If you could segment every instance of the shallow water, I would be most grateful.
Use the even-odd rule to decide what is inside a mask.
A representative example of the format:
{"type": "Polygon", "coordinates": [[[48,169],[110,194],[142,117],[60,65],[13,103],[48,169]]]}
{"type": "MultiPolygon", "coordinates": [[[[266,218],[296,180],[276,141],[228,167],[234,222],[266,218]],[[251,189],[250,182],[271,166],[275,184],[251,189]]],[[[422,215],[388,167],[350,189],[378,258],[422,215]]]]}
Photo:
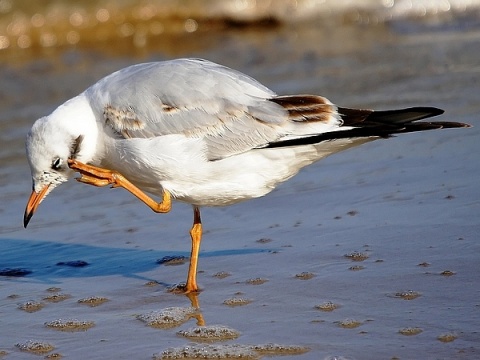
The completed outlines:
{"type": "Polygon", "coordinates": [[[480,358],[479,243],[480,224],[479,157],[480,72],[479,59],[480,33],[476,17],[454,16],[448,19],[401,18],[373,25],[344,22],[322,26],[320,22],[238,27],[159,35],[147,46],[138,46],[129,41],[26,48],[11,47],[0,52],[0,176],[2,200],[0,207],[0,269],[24,269],[32,272],[24,277],[0,277],[0,351],[7,352],[6,359],[39,358],[14,346],[30,339],[54,345],[53,351],[71,359],[90,358],[149,359],[155,354],[195,342],[176,334],[200,323],[224,326],[239,332],[239,338],[209,344],[261,345],[270,343],[307,347],[310,351],[281,357],[304,359],[384,359],[388,358],[469,359],[480,358]],[[171,213],[157,216],[122,190],[97,189],[74,182],[63,185],[43,203],[26,231],[20,224],[31,184],[24,152],[24,136],[35,119],[47,113],[106,74],[132,63],[188,56],[208,58],[246,72],[281,94],[318,93],[341,105],[384,109],[420,105],[436,106],[447,110],[442,120],[468,122],[473,128],[425,132],[381,140],[335,155],[308,168],[266,197],[226,208],[203,209],[202,216],[205,232],[200,261],[200,310],[173,328],[151,328],[136,316],[175,307],[188,309],[192,304],[186,296],[167,293],[166,287],[184,280],[188,265],[166,266],[155,263],[164,256],[189,255],[188,230],[192,220],[191,207],[175,203],[171,213]],[[58,320],[94,321],[95,326],[83,331],[59,331],[43,325],[58,320]],[[31,300],[45,305],[37,312],[28,312],[17,308],[31,300]],[[95,296],[109,299],[93,308],[77,301],[95,296]],[[224,301],[239,298],[251,301],[242,306],[227,306],[224,301]],[[328,301],[339,306],[329,313],[315,307],[328,301]],[[74,267],[57,264],[82,260],[89,265],[74,267]],[[358,253],[367,257],[361,262],[345,256],[358,253]],[[419,334],[408,336],[409,328],[422,329],[419,334]]]}

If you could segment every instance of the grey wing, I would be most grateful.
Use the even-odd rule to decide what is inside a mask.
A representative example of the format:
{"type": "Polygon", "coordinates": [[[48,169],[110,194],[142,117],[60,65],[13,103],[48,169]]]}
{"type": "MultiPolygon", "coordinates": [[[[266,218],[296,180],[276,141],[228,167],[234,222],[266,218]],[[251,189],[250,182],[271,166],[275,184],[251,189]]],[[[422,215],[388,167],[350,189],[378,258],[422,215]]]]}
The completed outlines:
{"type": "Polygon", "coordinates": [[[222,158],[263,146],[284,136],[281,125],[288,121],[288,111],[278,104],[269,100],[276,96],[273,92],[248,76],[225,67],[203,60],[182,59],[165,62],[151,63],[135,65],[108,76],[86,91],[95,93],[88,97],[97,103],[92,107],[101,111],[106,123],[125,138],[148,138],[171,134],[183,134],[188,137],[202,138],[205,142],[208,150],[208,159],[213,160],[222,158]]]}

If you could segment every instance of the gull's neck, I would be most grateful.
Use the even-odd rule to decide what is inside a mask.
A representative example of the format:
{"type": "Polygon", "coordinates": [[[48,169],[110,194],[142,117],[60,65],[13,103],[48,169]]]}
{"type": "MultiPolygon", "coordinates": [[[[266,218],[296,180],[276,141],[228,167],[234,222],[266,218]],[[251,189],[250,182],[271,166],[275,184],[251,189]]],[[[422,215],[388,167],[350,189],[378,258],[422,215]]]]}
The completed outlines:
{"type": "Polygon", "coordinates": [[[85,93],[83,93],[65,102],[49,115],[49,120],[60,125],[66,132],[76,137],[83,136],[82,146],[82,150],[77,159],[82,162],[89,163],[97,163],[100,159],[103,146],[102,139],[99,135],[98,123],[95,114],[85,93]]]}

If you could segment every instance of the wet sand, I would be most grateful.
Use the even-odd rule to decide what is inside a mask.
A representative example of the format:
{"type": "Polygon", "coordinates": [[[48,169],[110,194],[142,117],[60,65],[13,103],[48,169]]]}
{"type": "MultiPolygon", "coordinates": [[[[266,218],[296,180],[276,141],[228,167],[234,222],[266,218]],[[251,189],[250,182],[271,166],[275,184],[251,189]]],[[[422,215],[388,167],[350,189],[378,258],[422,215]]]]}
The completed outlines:
{"type": "Polygon", "coordinates": [[[479,164],[479,30],[451,20],[445,24],[405,21],[373,26],[345,25],[339,28],[294,25],[257,29],[245,28],[164,38],[148,48],[53,48],[0,53],[1,140],[0,271],[8,271],[0,279],[0,353],[6,359],[49,358],[134,359],[166,358],[187,345],[198,353],[216,346],[218,353],[256,358],[268,355],[299,359],[472,359],[480,357],[479,244],[480,222],[479,164]],[[164,256],[188,256],[191,207],[176,202],[170,214],[156,215],[122,190],[100,189],[71,182],[54,191],[42,205],[26,231],[20,225],[31,184],[24,152],[24,136],[35,119],[45,114],[104,75],[129,64],[185,56],[204,57],[244,71],[281,94],[318,93],[343,106],[387,109],[419,105],[436,106],[446,110],[443,120],[471,123],[474,128],[426,132],[379,140],[333,156],[310,167],[266,197],[230,207],[203,209],[204,232],[198,278],[202,291],[195,300],[168,292],[166,288],[185,279],[188,265],[157,264],[164,256]],[[147,320],[159,314],[168,320],[170,326],[152,326],[147,320]]]}

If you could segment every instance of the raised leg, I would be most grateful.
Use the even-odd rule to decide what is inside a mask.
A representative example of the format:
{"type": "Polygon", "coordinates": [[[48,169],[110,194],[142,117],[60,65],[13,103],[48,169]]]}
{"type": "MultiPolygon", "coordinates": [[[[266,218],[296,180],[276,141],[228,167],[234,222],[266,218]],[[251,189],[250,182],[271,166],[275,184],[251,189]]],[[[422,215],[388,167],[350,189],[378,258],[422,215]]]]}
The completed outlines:
{"type": "Polygon", "coordinates": [[[190,262],[186,285],[184,289],[185,293],[198,292],[198,288],[196,280],[198,260],[199,253],[202,234],[202,227],[199,208],[196,206],[194,206],[194,218],[193,225],[190,232],[192,243],[190,262]]]}
{"type": "Polygon", "coordinates": [[[157,202],[147,195],[118,172],[85,164],[69,158],[68,163],[70,168],[80,173],[81,177],[77,179],[80,182],[96,186],[103,186],[112,185],[112,188],[121,187],[130,192],[154,211],[158,213],[168,213],[171,209],[171,196],[169,192],[163,189],[163,199],[161,203],[157,202]]]}

